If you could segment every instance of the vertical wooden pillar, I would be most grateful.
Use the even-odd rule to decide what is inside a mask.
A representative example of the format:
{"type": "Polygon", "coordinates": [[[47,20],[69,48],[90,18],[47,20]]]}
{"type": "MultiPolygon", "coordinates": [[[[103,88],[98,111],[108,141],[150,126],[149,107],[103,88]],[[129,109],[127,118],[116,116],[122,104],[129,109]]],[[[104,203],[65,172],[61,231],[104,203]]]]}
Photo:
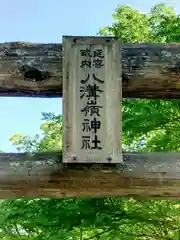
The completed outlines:
{"type": "Polygon", "coordinates": [[[63,40],[64,59],[63,66],[63,103],[64,122],[63,143],[64,147],[63,162],[67,163],[71,162],[90,163],[122,163],[122,104],[122,75],[120,47],[119,41],[112,37],[71,37],[65,36],[63,40]]]}

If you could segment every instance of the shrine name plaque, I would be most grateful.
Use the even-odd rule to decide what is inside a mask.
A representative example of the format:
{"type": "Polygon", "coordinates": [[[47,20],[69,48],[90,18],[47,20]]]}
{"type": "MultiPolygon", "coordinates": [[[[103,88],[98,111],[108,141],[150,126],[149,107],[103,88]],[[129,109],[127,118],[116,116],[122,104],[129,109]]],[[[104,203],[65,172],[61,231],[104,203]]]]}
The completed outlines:
{"type": "Polygon", "coordinates": [[[121,55],[121,50],[119,41],[115,38],[111,37],[83,37],[63,36],[63,43],[63,116],[64,120],[63,133],[63,163],[123,163],[122,152],[122,78],[121,55]]]}

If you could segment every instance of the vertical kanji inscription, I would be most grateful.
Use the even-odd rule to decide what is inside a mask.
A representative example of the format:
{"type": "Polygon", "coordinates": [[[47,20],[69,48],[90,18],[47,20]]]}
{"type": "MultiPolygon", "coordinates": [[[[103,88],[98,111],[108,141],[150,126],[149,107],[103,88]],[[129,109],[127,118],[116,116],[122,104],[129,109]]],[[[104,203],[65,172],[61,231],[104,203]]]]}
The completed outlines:
{"type": "Polygon", "coordinates": [[[121,102],[122,96],[121,83],[120,54],[120,46],[117,40],[110,38],[107,39],[102,37],[77,37],[74,42],[74,37],[64,37],[64,65],[63,78],[64,114],[64,130],[63,139],[64,147],[63,162],[82,162],[109,163],[109,159],[112,162],[122,162],[121,139],[122,130],[121,129],[122,122],[121,117],[121,102]]]}
{"type": "Polygon", "coordinates": [[[88,149],[93,149],[102,150],[102,145],[100,137],[98,133],[98,129],[99,131],[101,127],[101,119],[98,118],[101,116],[101,110],[103,109],[103,105],[99,105],[98,102],[99,98],[101,97],[104,92],[102,85],[104,84],[104,80],[97,77],[93,70],[93,68],[101,69],[104,65],[104,52],[100,49],[91,50],[90,48],[85,48],[87,49],[81,49],[80,51],[82,59],[80,64],[80,68],[85,67],[83,68],[87,67],[87,69],[86,76],[83,77],[85,78],[80,80],[80,99],[84,101],[84,105],[82,109],[81,107],[81,111],[86,118],[84,118],[82,124],[83,127],[82,132],[83,130],[82,137],[82,145],[81,149],[87,149],[87,144],[84,144],[85,139],[88,139],[88,149]],[[88,122],[89,123],[88,127],[89,131],[84,132],[84,121],[88,122]],[[85,64],[86,62],[90,63],[86,66],[85,64]]]}

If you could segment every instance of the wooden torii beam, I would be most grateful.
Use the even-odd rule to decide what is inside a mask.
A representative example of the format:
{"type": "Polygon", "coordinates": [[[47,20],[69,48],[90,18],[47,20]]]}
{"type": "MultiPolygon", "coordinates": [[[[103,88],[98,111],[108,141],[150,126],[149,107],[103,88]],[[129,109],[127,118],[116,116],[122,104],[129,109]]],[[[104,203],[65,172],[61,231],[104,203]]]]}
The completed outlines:
{"type": "MultiPolygon", "coordinates": [[[[131,196],[143,198],[149,198],[180,199],[180,154],[176,153],[124,153],[123,158],[125,165],[114,164],[62,164],[61,153],[52,152],[50,153],[38,153],[34,154],[20,153],[0,153],[0,198],[4,199],[6,198],[27,196],[30,197],[67,197],[73,196],[77,197],[82,196],[131,196]]],[[[53,97],[62,97],[62,44],[36,44],[16,42],[17,43],[4,43],[0,44],[0,96],[53,97]]],[[[123,97],[156,98],[180,98],[180,45],[176,44],[124,44],[122,48],[123,90],[123,97]]]]}
{"type": "MultiPolygon", "coordinates": [[[[38,97],[62,97],[62,44],[37,44],[18,42],[14,42],[12,43],[4,43],[0,44],[0,96],[15,96],[38,97]]],[[[178,98],[180,95],[180,44],[124,44],[122,47],[123,93],[123,97],[134,98],[178,98]]]]}
{"type": "Polygon", "coordinates": [[[24,153],[13,154],[9,153],[0,153],[0,198],[2,199],[18,197],[65,197],[92,197],[115,196],[130,196],[138,198],[165,199],[180,199],[180,153],[124,153],[123,157],[125,165],[123,170],[121,165],[111,164],[62,164],[61,152],[48,152],[46,153],[36,153],[32,154],[24,153]]]}

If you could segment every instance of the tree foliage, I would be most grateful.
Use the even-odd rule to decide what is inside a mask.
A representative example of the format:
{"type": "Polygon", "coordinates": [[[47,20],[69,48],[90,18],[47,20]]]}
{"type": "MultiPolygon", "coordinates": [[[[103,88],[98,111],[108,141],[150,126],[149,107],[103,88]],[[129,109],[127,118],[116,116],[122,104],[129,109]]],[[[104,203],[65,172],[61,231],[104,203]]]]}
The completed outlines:
{"type": "Polygon", "coordinates": [[[57,150],[62,149],[62,125],[63,117],[60,115],[56,116],[55,114],[51,113],[42,113],[42,119],[41,119],[43,122],[40,127],[41,133],[37,134],[32,138],[21,133],[15,133],[10,140],[15,147],[16,145],[16,147],[18,151],[31,152],[35,152],[33,151],[40,152],[44,152],[50,150],[57,150]]]}
{"type": "MultiPolygon", "coordinates": [[[[169,201],[141,200],[121,198],[110,198],[104,198],[78,199],[74,198],[64,199],[22,199],[1,201],[0,206],[0,238],[8,240],[19,239],[28,240],[26,239],[41,240],[47,239],[84,240],[112,240],[157,239],[161,240],[180,239],[179,214],[180,208],[179,201],[169,201]]],[[[123,99],[123,149],[129,151],[179,151],[180,147],[180,125],[179,121],[180,109],[180,105],[179,101],[123,99]]],[[[129,6],[119,6],[113,15],[114,23],[100,30],[100,35],[115,35],[124,43],[132,43],[155,42],[160,43],[179,42],[180,34],[180,16],[171,8],[163,4],[159,4],[152,7],[151,11],[145,14],[129,6]]],[[[44,151],[62,149],[62,130],[63,120],[61,115],[57,116],[51,113],[43,113],[43,122],[40,128],[42,132],[31,138],[22,134],[17,133],[11,138],[11,142],[16,146],[19,151],[44,151]]]]}

